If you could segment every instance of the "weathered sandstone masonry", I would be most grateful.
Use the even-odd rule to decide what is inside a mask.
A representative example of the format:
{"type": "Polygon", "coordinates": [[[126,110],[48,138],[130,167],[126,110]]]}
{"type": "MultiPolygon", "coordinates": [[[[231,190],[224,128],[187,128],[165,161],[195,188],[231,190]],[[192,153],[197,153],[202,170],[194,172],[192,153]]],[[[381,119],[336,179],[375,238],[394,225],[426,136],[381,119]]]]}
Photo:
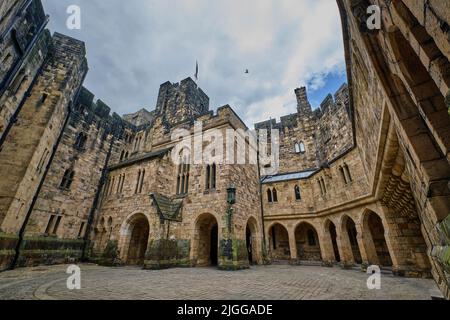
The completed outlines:
{"type": "MultiPolygon", "coordinates": [[[[400,276],[433,277],[448,299],[450,282],[450,115],[450,2],[438,0],[337,0],[343,28],[348,81],[314,109],[308,100],[306,87],[295,89],[297,113],[256,124],[255,129],[278,129],[280,134],[280,166],[278,174],[260,176],[265,164],[225,165],[215,162],[191,164],[193,144],[179,151],[171,135],[183,128],[187,138],[199,138],[193,124],[201,121],[203,133],[247,128],[229,105],[210,112],[209,98],[190,77],[177,83],[163,82],[152,112],[145,109],[120,117],[82,85],[88,69],[83,42],[55,33],[52,37],[45,27],[48,19],[39,0],[2,0],[0,11],[0,270],[18,266],[61,263],[85,259],[107,265],[139,265],[147,269],[215,265],[222,269],[235,270],[272,261],[365,269],[373,263],[400,276]],[[380,5],[382,16],[382,30],[367,30],[367,6],[380,5]]],[[[199,140],[205,150],[210,146],[211,138],[199,140]]],[[[246,142],[246,157],[252,146],[246,142]]]]}

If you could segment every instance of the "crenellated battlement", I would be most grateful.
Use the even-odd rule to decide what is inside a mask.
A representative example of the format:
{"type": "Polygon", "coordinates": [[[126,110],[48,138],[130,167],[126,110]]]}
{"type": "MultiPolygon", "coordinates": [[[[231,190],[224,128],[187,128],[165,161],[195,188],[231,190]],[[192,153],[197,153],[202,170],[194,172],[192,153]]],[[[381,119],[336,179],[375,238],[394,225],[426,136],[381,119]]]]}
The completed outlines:
{"type": "Polygon", "coordinates": [[[164,117],[165,122],[169,125],[173,125],[184,121],[189,120],[206,112],[209,110],[209,97],[197,85],[190,77],[177,83],[165,82],[160,87],[156,107],[156,115],[164,117]]]}

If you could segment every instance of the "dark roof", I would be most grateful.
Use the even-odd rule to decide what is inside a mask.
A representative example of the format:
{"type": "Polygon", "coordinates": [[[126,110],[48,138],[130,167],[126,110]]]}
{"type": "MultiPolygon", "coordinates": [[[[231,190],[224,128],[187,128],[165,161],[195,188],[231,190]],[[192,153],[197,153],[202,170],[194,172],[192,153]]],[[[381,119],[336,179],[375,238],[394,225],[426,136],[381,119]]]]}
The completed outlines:
{"type": "Polygon", "coordinates": [[[113,165],[108,168],[109,170],[113,170],[125,167],[136,163],[155,158],[160,157],[168,153],[172,148],[165,148],[167,149],[163,149],[148,153],[141,155],[137,157],[130,158],[127,160],[122,162],[115,165],[113,165]]]}
{"type": "Polygon", "coordinates": [[[158,213],[161,219],[165,220],[176,221],[182,221],[181,214],[181,210],[183,199],[175,199],[173,200],[169,198],[159,194],[155,193],[151,193],[150,196],[154,201],[155,206],[156,205],[158,213]]]}
{"type": "Polygon", "coordinates": [[[261,183],[264,184],[287,181],[296,180],[306,179],[310,177],[312,175],[319,170],[308,170],[310,171],[297,172],[293,173],[283,174],[272,176],[267,176],[262,178],[261,183]]]}

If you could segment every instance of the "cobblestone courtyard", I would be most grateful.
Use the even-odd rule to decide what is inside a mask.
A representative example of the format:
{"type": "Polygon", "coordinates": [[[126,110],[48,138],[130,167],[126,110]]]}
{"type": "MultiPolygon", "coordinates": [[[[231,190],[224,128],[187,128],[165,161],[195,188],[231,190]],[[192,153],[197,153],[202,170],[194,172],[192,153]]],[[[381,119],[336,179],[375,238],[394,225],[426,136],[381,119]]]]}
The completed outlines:
{"type": "Polygon", "coordinates": [[[67,267],[62,265],[19,269],[0,273],[0,299],[160,299],[177,299],[186,300],[201,299],[250,300],[255,299],[272,300],[285,299],[290,300],[313,299],[386,299],[390,300],[405,299],[415,299],[420,300],[429,299],[436,288],[433,280],[425,279],[410,279],[395,277],[389,274],[382,274],[382,290],[368,290],[366,285],[367,275],[355,270],[343,270],[339,268],[325,268],[313,266],[297,266],[279,265],[254,267],[250,270],[234,272],[225,272],[210,268],[173,269],[156,271],[142,270],[136,267],[108,268],[91,265],[81,265],[81,290],[67,290],[66,281],[69,275],[65,273],[67,267]]]}

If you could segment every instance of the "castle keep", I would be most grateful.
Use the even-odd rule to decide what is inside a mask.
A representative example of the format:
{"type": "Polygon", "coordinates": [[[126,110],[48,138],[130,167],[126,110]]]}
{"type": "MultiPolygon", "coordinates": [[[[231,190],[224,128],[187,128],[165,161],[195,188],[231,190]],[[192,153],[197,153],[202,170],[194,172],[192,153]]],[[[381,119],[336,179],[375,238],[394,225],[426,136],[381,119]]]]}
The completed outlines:
{"type": "MultiPolygon", "coordinates": [[[[313,111],[304,86],[294,90],[298,106],[295,114],[255,124],[255,129],[279,130],[280,149],[279,172],[272,175],[261,175],[265,165],[208,163],[195,165],[184,152],[177,154],[172,135],[180,129],[195,137],[194,122],[201,122],[203,132],[214,128],[225,135],[227,129],[249,130],[229,105],[211,111],[207,94],[190,78],[174,83],[162,83],[153,111],[142,109],[133,114],[120,116],[82,85],[88,69],[84,43],[58,33],[51,35],[46,28],[47,19],[40,0],[2,0],[0,8],[0,269],[41,264],[52,264],[86,260],[105,265],[139,265],[146,269],[215,265],[224,270],[238,270],[256,264],[285,261],[290,263],[365,269],[370,265],[378,265],[400,276],[434,278],[446,297],[450,299],[450,164],[450,87],[450,3],[437,0],[338,0],[343,29],[348,82],[313,111]],[[367,8],[373,3],[382,7],[382,30],[368,30],[365,26],[367,8]],[[181,158],[181,163],[174,164],[173,157],[181,158]]],[[[253,146],[246,141],[248,151],[253,146]]]]}

